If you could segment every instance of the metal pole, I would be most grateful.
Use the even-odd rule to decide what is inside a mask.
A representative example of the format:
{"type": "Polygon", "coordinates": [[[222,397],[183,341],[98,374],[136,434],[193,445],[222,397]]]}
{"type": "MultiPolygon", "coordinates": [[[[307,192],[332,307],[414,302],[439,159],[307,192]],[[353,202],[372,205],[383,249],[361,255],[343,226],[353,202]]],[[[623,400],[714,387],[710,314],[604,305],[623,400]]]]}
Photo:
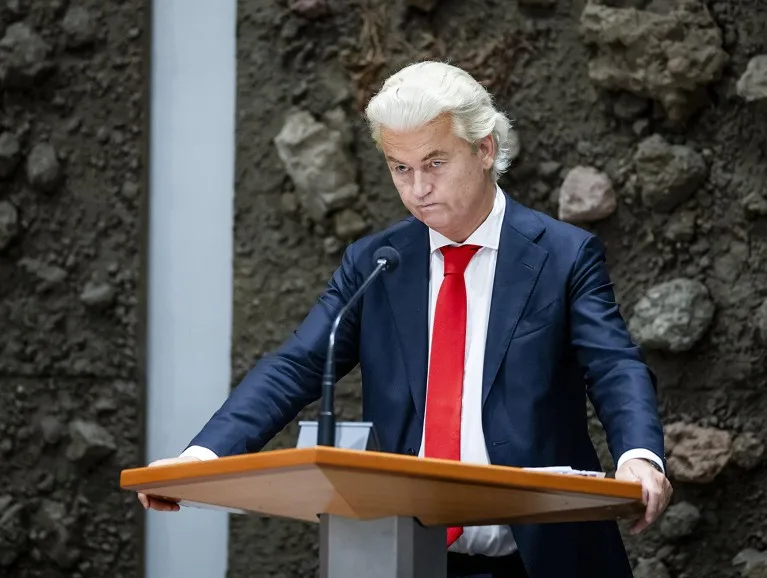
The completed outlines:
{"type": "Polygon", "coordinates": [[[446,529],[442,527],[424,527],[416,519],[408,517],[390,517],[367,521],[361,521],[330,515],[320,515],[320,578],[434,578],[445,578],[447,571],[446,529]]]}

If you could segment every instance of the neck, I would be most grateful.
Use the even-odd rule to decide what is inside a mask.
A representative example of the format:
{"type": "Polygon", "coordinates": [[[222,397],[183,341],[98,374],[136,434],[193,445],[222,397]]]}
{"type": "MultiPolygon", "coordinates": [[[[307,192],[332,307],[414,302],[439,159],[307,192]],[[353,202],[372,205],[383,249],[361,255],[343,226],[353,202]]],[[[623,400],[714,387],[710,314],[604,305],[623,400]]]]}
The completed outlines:
{"type": "Polygon", "coordinates": [[[496,183],[493,181],[487,184],[486,193],[483,197],[482,203],[479,206],[473,217],[468,220],[458,228],[444,233],[440,231],[443,235],[455,243],[459,244],[465,242],[480,226],[487,218],[492,210],[494,203],[496,191],[496,183]]]}

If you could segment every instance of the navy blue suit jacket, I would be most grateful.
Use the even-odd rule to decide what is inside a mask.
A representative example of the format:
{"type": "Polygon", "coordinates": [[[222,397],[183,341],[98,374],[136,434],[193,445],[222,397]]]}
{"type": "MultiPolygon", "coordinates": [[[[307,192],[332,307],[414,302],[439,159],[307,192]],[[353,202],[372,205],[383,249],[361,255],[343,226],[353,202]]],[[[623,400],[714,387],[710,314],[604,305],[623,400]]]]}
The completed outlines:
{"type": "MultiPolygon", "coordinates": [[[[500,241],[489,321],[482,388],[482,419],[491,464],[515,466],[570,465],[575,468],[597,470],[601,467],[587,429],[586,394],[590,398],[606,431],[609,448],[615,460],[628,449],[646,448],[663,457],[663,435],[655,398],[655,379],[629,335],[615,299],[601,242],[588,232],[522,206],[508,197],[500,241]]],[[[401,253],[400,268],[377,279],[341,324],[337,336],[337,370],[340,378],[360,363],[363,389],[363,419],[374,423],[384,452],[418,454],[424,420],[428,343],[428,300],[430,249],[427,227],[412,217],[350,245],[326,289],[303,322],[276,352],[258,362],[189,445],[205,446],[221,456],[258,451],[307,405],[320,397],[320,386],[329,330],[333,318],[373,268],[373,252],[380,246],[391,245],[401,253]]],[[[530,577],[629,577],[632,572],[615,522],[515,525],[511,527],[530,577]]]]}

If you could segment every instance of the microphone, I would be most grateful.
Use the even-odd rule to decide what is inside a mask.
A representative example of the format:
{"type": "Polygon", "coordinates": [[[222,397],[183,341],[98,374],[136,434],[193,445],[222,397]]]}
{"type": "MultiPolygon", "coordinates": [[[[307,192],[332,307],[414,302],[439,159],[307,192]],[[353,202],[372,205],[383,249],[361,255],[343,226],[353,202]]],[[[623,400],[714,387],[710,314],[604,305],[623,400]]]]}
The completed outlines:
{"type": "Polygon", "coordinates": [[[318,420],[318,445],[335,447],[335,439],[336,421],[334,407],[335,364],[334,353],[336,332],[343,317],[350,307],[359,299],[375,278],[385,271],[393,271],[400,264],[400,255],[393,247],[385,246],[376,250],[373,256],[373,260],[376,265],[373,271],[338,313],[332,325],[328,341],[327,353],[322,383],[322,404],[318,420]]]}

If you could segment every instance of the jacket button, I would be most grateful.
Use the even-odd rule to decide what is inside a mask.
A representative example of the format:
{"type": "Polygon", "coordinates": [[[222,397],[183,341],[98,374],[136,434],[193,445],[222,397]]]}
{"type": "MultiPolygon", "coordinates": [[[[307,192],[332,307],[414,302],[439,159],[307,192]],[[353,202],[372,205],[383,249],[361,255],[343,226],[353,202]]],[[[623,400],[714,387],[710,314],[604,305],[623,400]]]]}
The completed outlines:
{"type": "Polygon", "coordinates": [[[408,448],[407,450],[407,454],[412,456],[416,455],[416,453],[415,449],[411,448],[408,448]]]}

